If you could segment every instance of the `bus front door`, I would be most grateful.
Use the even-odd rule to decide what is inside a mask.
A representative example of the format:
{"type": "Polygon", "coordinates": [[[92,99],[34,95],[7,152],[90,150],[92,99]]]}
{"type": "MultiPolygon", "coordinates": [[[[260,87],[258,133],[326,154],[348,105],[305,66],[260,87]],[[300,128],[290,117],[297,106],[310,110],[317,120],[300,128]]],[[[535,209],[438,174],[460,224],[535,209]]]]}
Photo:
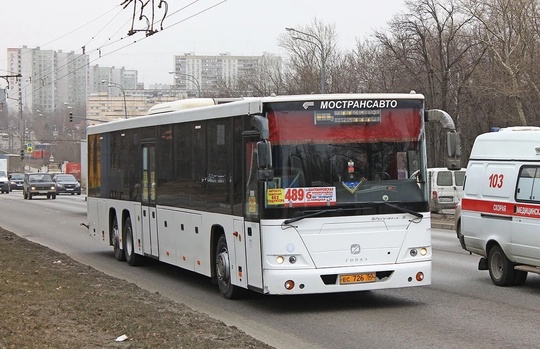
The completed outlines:
{"type": "Polygon", "coordinates": [[[156,202],[156,175],[155,144],[142,144],[142,223],[143,251],[145,255],[159,257],[157,231],[156,202]]]}

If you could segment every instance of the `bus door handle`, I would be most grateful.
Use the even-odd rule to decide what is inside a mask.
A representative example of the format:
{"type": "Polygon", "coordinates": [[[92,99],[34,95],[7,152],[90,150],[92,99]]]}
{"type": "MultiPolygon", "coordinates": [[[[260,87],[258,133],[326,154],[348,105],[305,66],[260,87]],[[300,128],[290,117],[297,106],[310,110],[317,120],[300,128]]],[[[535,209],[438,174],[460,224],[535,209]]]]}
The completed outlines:
{"type": "Polygon", "coordinates": [[[143,210],[143,216],[146,217],[146,210],[143,210]]]}
{"type": "Polygon", "coordinates": [[[248,226],[247,233],[248,236],[252,236],[252,229],[253,228],[249,227],[248,226]]]}

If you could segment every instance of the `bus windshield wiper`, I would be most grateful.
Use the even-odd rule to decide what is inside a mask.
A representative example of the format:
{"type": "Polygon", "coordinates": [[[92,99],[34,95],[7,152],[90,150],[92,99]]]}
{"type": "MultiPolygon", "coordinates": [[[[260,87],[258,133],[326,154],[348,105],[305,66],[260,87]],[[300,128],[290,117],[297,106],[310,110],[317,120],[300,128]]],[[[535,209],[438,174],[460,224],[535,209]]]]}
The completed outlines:
{"type": "Polygon", "coordinates": [[[422,214],[412,210],[402,207],[398,206],[388,202],[382,202],[386,205],[397,210],[407,213],[411,214],[419,218],[423,218],[423,216],[422,214]]]}
{"type": "Polygon", "coordinates": [[[313,217],[324,213],[329,212],[341,211],[343,209],[333,209],[331,210],[323,210],[315,211],[298,216],[284,221],[283,224],[287,225],[309,217],[313,217]]]}

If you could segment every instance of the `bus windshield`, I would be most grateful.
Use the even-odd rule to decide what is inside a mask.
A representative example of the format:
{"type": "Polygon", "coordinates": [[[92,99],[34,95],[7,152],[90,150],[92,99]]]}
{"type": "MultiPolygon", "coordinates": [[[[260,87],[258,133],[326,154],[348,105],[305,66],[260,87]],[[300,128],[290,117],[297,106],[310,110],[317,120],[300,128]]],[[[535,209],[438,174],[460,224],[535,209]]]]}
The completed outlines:
{"type": "Polygon", "coordinates": [[[269,210],[294,208],[353,207],[372,206],[377,203],[421,204],[408,206],[420,210],[426,210],[427,192],[413,174],[419,170],[422,157],[422,115],[420,107],[412,101],[400,101],[396,108],[383,108],[360,110],[322,110],[316,108],[295,110],[293,103],[270,105],[267,115],[270,126],[270,139],[272,146],[274,178],[265,185],[265,208],[269,210]]]}

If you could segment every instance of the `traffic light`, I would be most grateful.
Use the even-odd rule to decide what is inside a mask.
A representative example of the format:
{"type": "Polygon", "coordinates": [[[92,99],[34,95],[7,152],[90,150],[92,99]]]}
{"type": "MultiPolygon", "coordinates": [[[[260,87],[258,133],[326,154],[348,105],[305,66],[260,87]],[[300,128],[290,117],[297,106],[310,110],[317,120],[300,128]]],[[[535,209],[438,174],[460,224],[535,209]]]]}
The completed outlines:
{"type": "Polygon", "coordinates": [[[71,111],[69,114],[69,122],[73,122],[73,114],[71,111]]]}
{"type": "Polygon", "coordinates": [[[20,151],[20,156],[21,160],[24,160],[25,154],[25,152],[22,148],[20,151]]]}

